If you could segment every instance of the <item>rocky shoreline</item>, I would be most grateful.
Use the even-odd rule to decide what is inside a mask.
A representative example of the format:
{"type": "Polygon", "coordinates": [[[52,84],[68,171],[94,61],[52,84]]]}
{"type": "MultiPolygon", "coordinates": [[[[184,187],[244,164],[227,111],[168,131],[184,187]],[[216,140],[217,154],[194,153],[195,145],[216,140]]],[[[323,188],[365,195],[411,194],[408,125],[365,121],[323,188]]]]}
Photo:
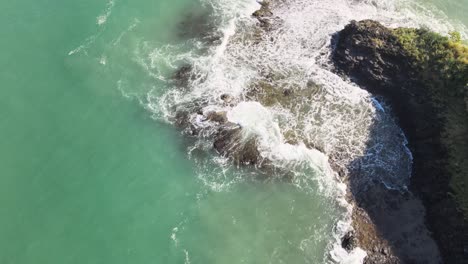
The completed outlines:
{"type": "MultiPolygon", "coordinates": [[[[453,126],[453,122],[460,125],[456,131],[468,134],[468,121],[463,114],[441,115],[459,110],[468,112],[468,98],[464,106],[466,93],[442,96],[442,100],[434,100],[433,95],[438,94],[436,89],[422,80],[436,81],[427,76],[435,73],[422,71],[405,45],[406,29],[391,30],[374,21],[367,20],[359,22],[353,21],[333,37],[331,60],[336,72],[373,94],[383,96],[390,104],[400,126],[406,134],[414,159],[411,183],[407,191],[390,190],[381,182],[373,182],[364,188],[360,183],[365,175],[359,168],[360,160],[353,161],[354,165],[344,169],[334,165],[331,157],[331,165],[348,184],[348,201],[354,205],[353,218],[353,230],[342,238],[342,247],[349,251],[359,246],[367,252],[366,263],[441,263],[468,263],[468,238],[465,218],[453,194],[452,178],[468,174],[465,166],[468,154],[464,152],[465,137],[457,135],[456,140],[447,140],[447,127],[453,126]],[[455,110],[447,110],[448,102],[453,103],[455,110]]],[[[201,112],[208,102],[193,101],[189,107],[183,106],[175,110],[174,122],[189,135],[208,138],[213,141],[213,149],[219,154],[231,160],[234,164],[254,166],[261,169],[266,176],[272,170],[284,179],[291,179],[287,172],[280,172],[259,154],[256,138],[241,141],[242,127],[229,121],[224,111],[201,112]],[[194,115],[210,123],[211,127],[197,127],[193,121],[194,115]]],[[[307,97],[309,92],[321,88],[312,83],[299,92],[288,89],[276,89],[267,82],[260,81],[246,88],[245,98],[235,98],[228,94],[221,94],[219,100],[225,106],[233,106],[244,100],[260,102],[263,106],[279,105],[288,108],[298,99],[307,97]]],[[[258,44],[281,22],[274,14],[268,1],[261,1],[261,8],[251,15],[258,20],[258,26],[252,34],[252,42],[258,44]]],[[[192,66],[183,66],[174,76],[175,86],[186,87],[192,77],[192,66]]],[[[291,145],[299,140],[293,135],[284,134],[285,138],[291,145]]],[[[312,142],[304,142],[307,147],[321,150],[312,142]]],[[[265,79],[275,79],[274,73],[266,73],[265,79]]],[[[370,136],[376,136],[371,128],[370,136]]],[[[466,73],[466,68],[457,74],[466,73]]]]}
{"type": "MultiPolygon", "coordinates": [[[[353,231],[347,234],[343,239],[342,245],[344,249],[351,250],[358,245],[368,253],[364,263],[437,263],[441,262],[438,248],[426,226],[424,206],[419,197],[410,191],[403,193],[386,188],[382,183],[374,183],[364,190],[359,184],[355,184],[360,176],[360,171],[353,168],[348,168],[348,175],[344,175],[348,182],[350,194],[348,198],[349,202],[355,205],[353,213],[353,231]]],[[[258,19],[260,28],[267,34],[275,22],[273,13],[270,9],[268,2],[263,2],[261,9],[255,12],[253,16],[258,19]]],[[[337,44],[332,57],[338,70],[342,74],[346,73],[339,68],[338,60],[340,49],[339,43],[333,43],[337,44]]],[[[461,254],[450,259],[445,258],[446,263],[456,263],[453,259],[461,259],[461,254]]],[[[365,54],[358,53],[359,59],[366,61],[365,54]]],[[[341,31],[333,41],[337,41],[338,36],[344,36],[341,31]]],[[[408,60],[401,57],[403,64],[408,60]]],[[[384,79],[386,76],[374,75],[384,79]]]]}
{"type": "MultiPolygon", "coordinates": [[[[468,76],[467,67],[463,68],[463,60],[457,72],[453,72],[447,77],[433,69],[431,64],[437,65],[437,62],[422,63],[415,58],[401,40],[408,36],[400,33],[417,32],[416,37],[427,34],[423,31],[404,29],[389,29],[374,21],[367,20],[358,22],[353,21],[334,38],[335,49],[331,57],[338,72],[349,78],[363,88],[374,94],[383,96],[389,100],[401,126],[408,138],[410,148],[414,157],[413,171],[409,190],[424,202],[426,214],[426,222],[438,245],[445,263],[468,263],[468,241],[466,220],[463,216],[460,204],[455,200],[453,178],[457,176],[449,166],[459,159],[464,160],[468,157],[467,152],[456,152],[458,146],[466,147],[467,119],[468,107],[464,107],[468,93],[457,92],[467,88],[462,85],[467,80],[460,80],[461,88],[452,80],[458,77],[464,78],[468,76]],[[455,119],[459,130],[463,131],[458,138],[451,137],[451,119],[455,119]],[[440,80],[440,86],[432,84],[440,80]],[[460,156],[453,156],[454,151],[460,156]]],[[[377,199],[385,204],[389,201],[388,190],[383,190],[376,195],[366,198],[359,194],[355,198],[360,206],[369,213],[370,204],[374,204],[377,199]]],[[[379,214],[369,217],[381,231],[382,236],[396,248],[402,247],[398,240],[394,241],[386,232],[386,221],[379,223],[379,214]]],[[[450,44],[443,46],[447,40],[433,33],[426,33],[434,38],[433,43],[441,42],[439,49],[450,49],[450,44]]],[[[463,164],[457,163],[458,173],[466,176],[467,172],[463,164]]],[[[428,263],[417,259],[407,261],[403,256],[402,263],[428,263]]],[[[431,51],[419,50],[419,54],[431,51]]],[[[359,233],[360,224],[355,224],[359,233]]]]}
{"type": "MultiPolygon", "coordinates": [[[[445,124],[444,119],[437,111],[445,111],[434,104],[423,81],[421,71],[415,65],[410,55],[401,45],[392,31],[373,21],[353,22],[334,37],[332,60],[338,73],[355,82],[363,88],[375,94],[384,96],[390,103],[403,129],[410,141],[409,145],[414,156],[414,165],[410,187],[406,193],[388,189],[380,183],[376,183],[363,191],[360,186],[353,187],[353,183],[360,174],[358,170],[350,168],[348,176],[350,194],[349,201],[356,206],[353,215],[353,226],[355,230],[343,237],[343,248],[350,250],[358,245],[368,253],[364,263],[440,263],[442,255],[443,263],[464,263],[468,262],[467,245],[466,221],[451,193],[450,180],[451,176],[445,165],[450,158],[441,138],[445,124]]],[[[270,28],[273,15],[267,2],[263,2],[261,9],[252,15],[259,20],[260,27],[267,33],[270,28]]],[[[465,74],[462,70],[457,74],[465,74]]]]}

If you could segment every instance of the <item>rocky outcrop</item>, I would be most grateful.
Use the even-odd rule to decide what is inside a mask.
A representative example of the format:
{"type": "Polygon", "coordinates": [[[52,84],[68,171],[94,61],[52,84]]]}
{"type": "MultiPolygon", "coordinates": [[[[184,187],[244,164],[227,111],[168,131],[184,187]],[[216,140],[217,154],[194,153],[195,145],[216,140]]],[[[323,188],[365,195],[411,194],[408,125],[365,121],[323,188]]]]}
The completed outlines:
{"type": "MultiPolygon", "coordinates": [[[[403,29],[389,29],[374,21],[367,20],[359,22],[353,21],[334,38],[334,50],[332,58],[337,71],[346,76],[363,88],[374,94],[383,96],[389,101],[401,127],[407,136],[414,159],[410,190],[421,198],[426,209],[426,221],[438,244],[445,263],[468,263],[468,246],[467,219],[462,214],[464,194],[460,190],[466,190],[468,171],[465,162],[468,158],[468,127],[467,88],[468,68],[464,63],[468,63],[463,54],[465,50],[452,43],[449,39],[425,30],[403,29]]],[[[366,203],[366,197],[357,197],[362,203],[366,203]]],[[[370,195],[371,199],[379,199],[379,195],[370,195]]],[[[388,200],[388,195],[384,193],[383,198],[388,200]]]]}
{"type": "Polygon", "coordinates": [[[218,132],[215,136],[214,147],[217,152],[224,156],[231,158],[235,164],[242,165],[258,165],[261,161],[261,157],[257,146],[256,139],[252,138],[246,142],[242,138],[242,128],[235,124],[230,123],[220,128],[218,132]]]}
{"type": "MultiPolygon", "coordinates": [[[[421,197],[427,210],[427,221],[437,241],[447,263],[461,263],[466,257],[466,243],[465,223],[453,197],[450,192],[449,152],[442,136],[445,132],[447,117],[439,114],[441,110],[440,102],[434,99],[422,77],[422,73],[396,33],[374,21],[351,22],[334,40],[335,48],[333,58],[337,71],[344,75],[348,76],[362,87],[373,93],[385,96],[390,102],[410,142],[410,146],[414,156],[414,168],[411,189],[416,195],[389,190],[380,184],[364,191],[350,184],[357,210],[353,214],[355,233],[348,233],[343,239],[342,247],[350,251],[357,246],[364,248],[368,255],[365,263],[438,263],[438,250],[428,232],[424,220],[424,208],[418,197],[421,197]]],[[[229,121],[225,112],[203,111],[209,102],[198,101],[176,106],[174,121],[178,126],[192,136],[209,137],[215,151],[238,165],[250,165],[261,167],[263,172],[273,168],[261,157],[255,136],[245,140],[242,127],[229,121]],[[203,122],[202,126],[197,126],[197,122],[203,122]]],[[[303,90],[286,87],[276,87],[274,80],[282,77],[268,71],[262,80],[258,80],[248,87],[243,98],[235,98],[227,94],[219,95],[220,104],[234,106],[240,101],[254,100],[266,106],[280,105],[286,109],[296,104],[298,98],[307,99],[320,87],[311,83],[303,90]]],[[[267,2],[263,2],[261,9],[252,15],[258,20],[257,34],[253,42],[264,40],[266,35],[278,21],[274,16],[267,2]]],[[[189,66],[184,66],[174,76],[174,84],[188,90],[193,77],[193,69],[189,66]]],[[[298,140],[296,134],[282,131],[288,143],[295,144],[298,140]]],[[[352,169],[349,176],[351,180],[360,172],[352,169]]],[[[308,147],[320,149],[311,142],[304,142],[308,147]]],[[[461,170],[457,164],[454,170],[461,170]]],[[[468,109],[468,104],[462,109],[468,109]]]]}
{"type": "MultiPolygon", "coordinates": [[[[229,159],[238,166],[243,165],[251,165],[261,167],[266,167],[268,161],[262,158],[258,149],[256,137],[253,136],[246,140],[241,126],[229,121],[227,117],[227,113],[223,111],[204,111],[203,108],[207,106],[207,102],[200,100],[178,106],[174,110],[175,114],[172,120],[176,126],[190,136],[206,138],[212,141],[214,150],[220,155],[229,159]]],[[[225,104],[232,104],[236,101],[231,95],[223,94],[219,99],[225,104]]],[[[185,71],[183,68],[179,71],[185,71]]]]}
{"type": "Polygon", "coordinates": [[[261,8],[253,13],[252,16],[256,18],[259,22],[261,27],[262,28],[266,30],[270,30],[272,25],[273,14],[270,9],[270,3],[267,1],[262,1],[261,3],[260,1],[261,8]]]}

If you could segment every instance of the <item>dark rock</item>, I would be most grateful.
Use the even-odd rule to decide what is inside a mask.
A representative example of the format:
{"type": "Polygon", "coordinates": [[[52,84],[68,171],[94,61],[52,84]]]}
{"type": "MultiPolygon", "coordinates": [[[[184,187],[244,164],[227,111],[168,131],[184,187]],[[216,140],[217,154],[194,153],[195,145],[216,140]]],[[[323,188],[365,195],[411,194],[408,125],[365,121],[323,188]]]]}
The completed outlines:
{"type": "Polygon", "coordinates": [[[418,85],[417,89],[422,89],[421,84],[417,82],[414,70],[411,65],[411,60],[402,48],[398,41],[397,37],[392,34],[391,30],[374,21],[368,20],[359,22],[353,21],[342,30],[334,40],[336,45],[333,55],[333,61],[338,71],[349,76],[364,86],[374,92],[388,96],[396,96],[400,89],[395,86],[399,84],[402,85],[413,82],[418,85]]]}
{"type": "Polygon", "coordinates": [[[175,120],[175,125],[188,135],[195,136],[197,135],[199,131],[191,122],[191,112],[190,112],[186,110],[179,110],[181,111],[176,111],[175,120]]]}
{"type": "Polygon", "coordinates": [[[349,231],[342,239],[342,247],[348,251],[349,252],[356,248],[358,243],[357,239],[356,239],[354,231],[349,231]]]}
{"type": "Polygon", "coordinates": [[[176,111],[175,119],[175,123],[177,127],[185,127],[190,124],[190,112],[189,112],[185,110],[180,110],[182,111],[176,111]]]}
{"type": "Polygon", "coordinates": [[[192,119],[198,114],[199,115],[203,114],[203,108],[207,105],[207,101],[203,99],[199,99],[174,107],[173,112],[175,113],[172,120],[177,127],[183,131],[191,135],[194,135],[198,134],[198,129],[194,127],[192,123],[192,119]]]}
{"type": "Polygon", "coordinates": [[[270,31],[274,29],[274,25],[276,24],[280,24],[281,22],[279,18],[274,16],[273,13],[270,8],[270,2],[265,0],[260,3],[261,4],[261,8],[253,13],[252,16],[256,18],[259,22],[261,28],[266,31],[270,31]]]}
{"type": "Polygon", "coordinates": [[[286,89],[284,90],[283,91],[283,95],[285,96],[289,96],[293,93],[292,89],[286,89]]]}
{"type": "Polygon", "coordinates": [[[236,101],[234,97],[228,94],[222,94],[220,98],[226,105],[230,105],[233,106],[233,103],[236,101]]]}
{"type": "Polygon", "coordinates": [[[227,94],[222,94],[220,97],[221,100],[226,101],[230,101],[232,97],[233,96],[231,96],[227,94]]]}
{"type": "Polygon", "coordinates": [[[227,114],[226,112],[209,112],[206,117],[207,119],[208,120],[222,124],[228,123],[227,114]]]}
{"type": "Polygon", "coordinates": [[[381,253],[386,256],[389,255],[389,251],[388,248],[382,248],[381,253]]]}
{"type": "Polygon", "coordinates": [[[270,17],[274,15],[270,9],[270,3],[267,1],[262,1],[261,3],[260,1],[261,8],[253,13],[252,16],[256,17],[257,18],[261,18],[270,17]]]}
{"type": "Polygon", "coordinates": [[[180,87],[186,88],[189,84],[190,81],[193,80],[192,76],[192,72],[193,68],[192,65],[185,65],[181,67],[180,67],[174,74],[172,78],[175,84],[180,87]]]}
{"type": "Polygon", "coordinates": [[[242,131],[241,127],[237,125],[232,123],[228,123],[220,128],[218,132],[215,137],[214,146],[215,150],[220,154],[233,160],[235,164],[240,165],[257,165],[261,161],[260,154],[257,148],[257,144],[255,138],[245,141],[242,137],[242,131]]]}

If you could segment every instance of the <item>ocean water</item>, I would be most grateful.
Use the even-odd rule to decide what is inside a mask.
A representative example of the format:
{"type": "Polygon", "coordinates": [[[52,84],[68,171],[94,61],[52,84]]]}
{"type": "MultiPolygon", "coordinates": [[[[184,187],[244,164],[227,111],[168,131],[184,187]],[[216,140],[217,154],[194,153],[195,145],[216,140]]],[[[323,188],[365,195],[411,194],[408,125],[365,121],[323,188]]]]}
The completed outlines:
{"type": "MultiPolygon", "coordinates": [[[[426,25],[442,33],[457,29],[466,37],[468,2],[464,0],[407,2],[403,1],[293,1],[277,7],[277,13],[285,22],[282,27],[290,34],[272,32],[275,42],[253,46],[244,41],[254,23],[249,14],[259,6],[252,0],[98,0],[67,1],[49,0],[0,2],[0,249],[0,264],[69,263],[321,263],[329,262],[359,263],[364,255],[358,250],[349,254],[337,247],[340,235],[349,229],[349,206],[343,200],[343,184],[328,170],[327,159],[339,151],[350,154],[338,157],[343,166],[360,155],[366,141],[366,127],[375,123],[395,129],[375,145],[389,144],[399,137],[399,147],[386,152],[376,146],[375,153],[384,157],[399,157],[405,168],[410,168],[410,155],[404,152],[404,141],[394,123],[377,101],[329,72],[324,62],[330,33],[338,30],[351,19],[376,18],[389,25],[426,25]],[[205,110],[226,110],[230,120],[243,124],[249,133],[261,139],[262,155],[273,160],[277,166],[295,173],[295,181],[259,180],[257,168],[239,168],[212,152],[210,138],[190,138],[172,124],[175,110],[201,98],[210,100],[205,110]],[[326,96],[316,96],[312,101],[323,109],[315,119],[295,118],[293,113],[252,102],[235,107],[226,107],[213,99],[226,92],[241,96],[247,83],[259,79],[256,67],[267,68],[287,75],[283,82],[305,87],[308,79],[323,85],[326,96]],[[175,88],[170,78],[178,68],[188,63],[194,65],[193,72],[205,77],[191,82],[189,92],[175,88]],[[302,137],[321,146],[324,153],[303,146],[297,147],[285,143],[282,133],[291,128],[304,132],[302,137]],[[206,32],[213,33],[220,38],[214,42],[207,40],[206,32]],[[343,135],[356,135],[351,140],[343,135]]],[[[368,169],[389,176],[381,179],[392,188],[405,187],[408,170],[398,171],[389,163],[382,162],[368,169]]]]}

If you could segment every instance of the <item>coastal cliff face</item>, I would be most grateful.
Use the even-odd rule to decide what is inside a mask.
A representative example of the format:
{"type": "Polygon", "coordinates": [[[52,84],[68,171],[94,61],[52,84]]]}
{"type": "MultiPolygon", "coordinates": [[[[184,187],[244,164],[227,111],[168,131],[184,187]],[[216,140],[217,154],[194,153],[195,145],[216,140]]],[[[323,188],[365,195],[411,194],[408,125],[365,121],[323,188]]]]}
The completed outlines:
{"type": "Polygon", "coordinates": [[[353,21],[335,36],[332,59],[337,71],[373,94],[382,96],[388,101],[408,139],[414,159],[410,190],[423,201],[426,211],[426,222],[438,245],[445,263],[468,263],[468,235],[467,231],[468,207],[467,190],[468,182],[468,48],[461,43],[458,35],[454,32],[450,38],[442,36],[424,29],[409,29],[405,28],[389,29],[374,21],[366,20],[358,22],[353,21]]]}

